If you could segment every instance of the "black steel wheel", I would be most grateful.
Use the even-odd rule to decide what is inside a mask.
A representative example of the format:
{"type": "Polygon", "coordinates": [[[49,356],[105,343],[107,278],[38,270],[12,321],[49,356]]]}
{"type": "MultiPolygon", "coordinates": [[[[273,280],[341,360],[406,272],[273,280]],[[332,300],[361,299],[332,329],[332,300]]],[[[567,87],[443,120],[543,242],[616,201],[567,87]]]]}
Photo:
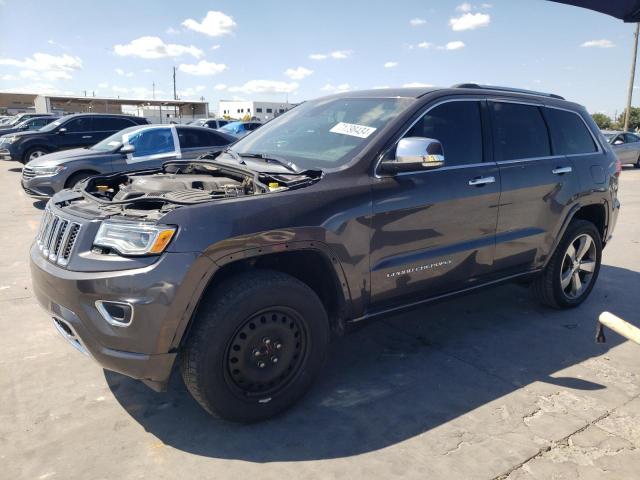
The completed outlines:
{"type": "Polygon", "coordinates": [[[271,417],[290,407],[306,393],[321,370],[326,356],[330,335],[327,313],[317,294],[307,285],[291,276],[280,272],[265,270],[257,270],[239,274],[227,279],[204,296],[193,321],[193,325],[181,351],[180,362],[183,379],[189,391],[205,410],[215,416],[238,422],[253,422],[271,417]]]}
{"type": "Polygon", "coordinates": [[[307,329],[304,319],[295,311],[282,307],[265,310],[254,315],[245,322],[231,340],[227,350],[227,380],[241,394],[247,396],[258,396],[273,395],[286,386],[299,372],[307,350],[307,329]]]}

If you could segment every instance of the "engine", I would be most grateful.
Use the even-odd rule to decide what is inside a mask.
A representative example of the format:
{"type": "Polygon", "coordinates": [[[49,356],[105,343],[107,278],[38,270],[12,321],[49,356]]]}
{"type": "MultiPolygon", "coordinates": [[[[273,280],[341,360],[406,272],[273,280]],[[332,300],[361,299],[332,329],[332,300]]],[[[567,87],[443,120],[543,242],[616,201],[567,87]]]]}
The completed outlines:
{"type": "Polygon", "coordinates": [[[182,174],[178,175],[156,174],[143,176],[131,176],[128,183],[121,184],[119,190],[112,196],[112,201],[124,201],[152,197],[156,199],[165,199],[169,201],[191,203],[209,200],[216,198],[236,197],[251,193],[246,183],[227,177],[218,177],[202,174],[182,174]]]}

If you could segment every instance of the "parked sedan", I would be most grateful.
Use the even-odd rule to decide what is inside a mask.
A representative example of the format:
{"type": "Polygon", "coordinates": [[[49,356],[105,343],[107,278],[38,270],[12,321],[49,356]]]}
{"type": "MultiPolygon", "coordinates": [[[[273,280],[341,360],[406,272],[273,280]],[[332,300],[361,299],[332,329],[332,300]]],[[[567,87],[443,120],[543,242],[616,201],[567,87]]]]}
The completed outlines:
{"type": "Polygon", "coordinates": [[[34,117],[27,119],[11,128],[0,129],[0,136],[25,131],[29,131],[38,130],[43,127],[54,121],[58,120],[61,117],[53,116],[45,116],[41,117],[34,117]]]}
{"type": "Polygon", "coordinates": [[[195,120],[189,123],[189,125],[206,127],[216,129],[218,129],[230,123],[229,120],[208,118],[195,120]]]}
{"type": "Polygon", "coordinates": [[[633,166],[640,169],[640,136],[634,133],[617,131],[602,131],[603,134],[616,154],[622,164],[635,165],[633,166]]]}
{"type": "Polygon", "coordinates": [[[235,136],[238,139],[243,137],[260,127],[262,123],[254,121],[235,121],[237,122],[232,122],[218,129],[218,131],[235,136]]]}
{"type": "Polygon", "coordinates": [[[9,118],[9,120],[6,120],[1,126],[0,124],[0,129],[12,128],[28,119],[37,117],[50,116],[57,116],[50,113],[21,113],[9,118]]]}
{"type": "Polygon", "coordinates": [[[166,161],[178,159],[194,159],[206,153],[219,151],[237,140],[233,136],[207,128],[200,127],[164,125],[130,127],[119,132],[88,148],[81,148],[48,154],[33,160],[26,164],[22,173],[22,187],[29,196],[36,198],[46,198],[63,189],[72,187],[79,182],[91,176],[98,174],[154,168],[160,167],[166,161]]]}

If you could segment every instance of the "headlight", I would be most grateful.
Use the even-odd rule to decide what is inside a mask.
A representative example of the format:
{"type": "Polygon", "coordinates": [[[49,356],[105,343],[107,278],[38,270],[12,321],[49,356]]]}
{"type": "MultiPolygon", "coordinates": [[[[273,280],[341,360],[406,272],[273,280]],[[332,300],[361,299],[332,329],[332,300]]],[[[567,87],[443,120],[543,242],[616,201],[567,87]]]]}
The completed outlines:
{"type": "Polygon", "coordinates": [[[67,168],[64,166],[50,166],[52,167],[44,166],[34,166],[29,168],[31,169],[35,176],[54,176],[67,168]]]}
{"type": "Polygon", "coordinates": [[[2,142],[5,143],[14,143],[19,138],[16,136],[6,136],[2,138],[2,142]]]}
{"type": "Polygon", "coordinates": [[[118,223],[105,221],[101,225],[95,238],[94,242],[94,246],[109,248],[114,250],[124,255],[130,255],[135,256],[151,254],[159,254],[163,252],[172,238],[176,230],[175,227],[149,225],[142,223],[118,223]]]}

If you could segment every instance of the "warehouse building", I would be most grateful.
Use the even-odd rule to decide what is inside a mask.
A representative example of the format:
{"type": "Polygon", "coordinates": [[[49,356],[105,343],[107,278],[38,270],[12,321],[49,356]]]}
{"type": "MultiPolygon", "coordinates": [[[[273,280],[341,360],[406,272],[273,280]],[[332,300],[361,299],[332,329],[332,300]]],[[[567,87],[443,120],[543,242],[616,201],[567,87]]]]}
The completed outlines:
{"type": "Polygon", "coordinates": [[[181,123],[209,116],[208,103],[204,101],[158,100],[86,96],[44,95],[0,92],[0,113],[11,114],[28,112],[43,113],[54,113],[62,115],[77,113],[121,113],[132,114],[145,117],[152,123],[165,123],[174,122],[181,123]]]}
{"type": "Polygon", "coordinates": [[[257,119],[263,122],[268,121],[285,112],[294,107],[296,104],[285,102],[244,101],[228,100],[219,100],[218,115],[225,118],[240,120],[244,120],[257,119]]]}

